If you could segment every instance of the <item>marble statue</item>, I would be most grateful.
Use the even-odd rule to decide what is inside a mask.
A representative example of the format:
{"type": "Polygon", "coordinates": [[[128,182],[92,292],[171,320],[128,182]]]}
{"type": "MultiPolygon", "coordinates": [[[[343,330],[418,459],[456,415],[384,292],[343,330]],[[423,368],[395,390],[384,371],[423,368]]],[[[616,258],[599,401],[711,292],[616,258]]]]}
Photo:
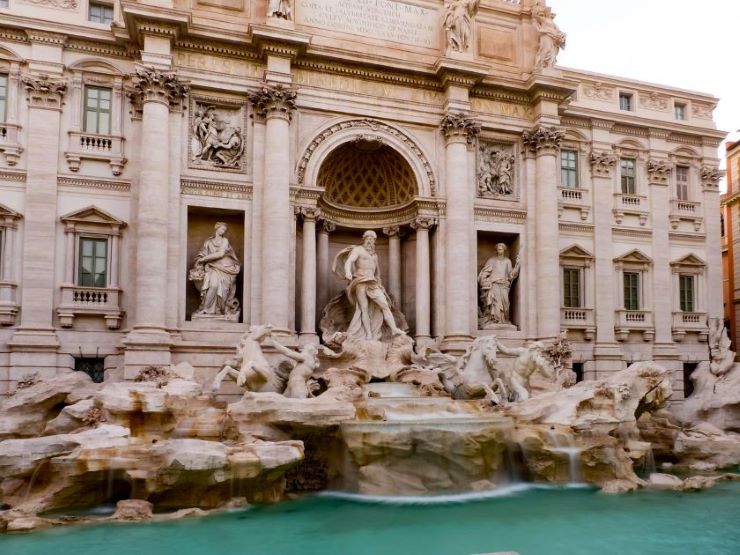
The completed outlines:
{"type": "Polygon", "coordinates": [[[525,347],[515,348],[507,347],[496,340],[497,350],[504,354],[517,357],[514,362],[513,372],[518,376],[529,394],[524,399],[537,392],[558,390],[572,386],[575,382],[575,374],[567,368],[571,355],[570,344],[562,334],[554,340],[547,343],[542,341],[532,341],[525,347]]]}
{"type": "Polygon", "coordinates": [[[566,40],[566,36],[557,26],[553,21],[554,15],[549,7],[545,6],[543,2],[538,1],[533,8],[532,12],[534,25],[539,35],[539,45],[535,60],[535,70],[540,70],[554,66],[559,50],[565,47],[566,40]]]}
{"type": "Polygon", "coordinates": [[[468,51],[472,34],[472,18],[476,15],[480,0],[450,0],[445,7],[445,14],[443,24],[445,30],[448,48],[454,52],[459,52],[463,53],[468,51]]]}
{"type": "Polygon", "coordinates": [[[232,378],[238,386],[244,388],[249,391],[282,393],[285,387],[286,373],[281,368],[276,371],[268,362],[262,351],[262,344],[271,339],[272,325],[267,324],[251,326],[242,337],[236,349],[236,355],[227,361],[212,382],[212,392],[217,392],[226,376],[232,378]]]}
{"type": "Polygon", "coordinates": [[[517,278],[520,270],[520,252],[513,266],[507,255],[507,247],[503,242],[495,245],[496,255],[487,260],[478,276],[480,303],[479,326],[482,330],[502,324],[510,324],[510,304],[509,295],[512,282],[517,278]]]}
{"type": "Polygon", "coordinates": [[[232,126],[223,114],[214,106],[206,106],[202,104],[197,104],[193,121],[192,138],[193,138],[192,153],[193,160],[201,163],[206,162],[216,167],[241,168],[242,158],[244,151],[244,142],[241,128],[232,126]]]}
{"type": "Polygon", "coordinates": [[[236,280],[240,270],[240,263],[225,234],[228,226],[222,222],[217,222],[214,227],[215,231],[213,236],[206,240],[196,256],[193,268],[189,272],[189,280],[193,282],[200,293],[201,302],[199,307],[192,315],[193,319],[211,318],[237,321],[239,317],[240,304],[236,296],[236,280]]]}
{"type": "Polygon", "coordinates": [[[721,376],[727,373],[734,364],[735,353],[730,350],[731,342],[727,334],[726,328],[722,319],[716,318],[709,318],[709,325],[710,372],[715,376],[721,376]]]}
{"type": "Polygon", "coordinates": [[[479,150],[478,178],[477,187],[479,196],[493,198],[512,195],[514,191],[513,185],[514,181],[514,164],[515,158],[511,151],[503,148],[499,145],[481,144],[479,150]]]}
{"type": "Polygon", "coordinates": [[[395,336],[405,334],[406,323],[404,318],[393,305],[392,301],[381,283],[379,263],[375,248],[376,232],[369,230],[363,234],[363,241],[361,245],[348,247],[339,252],[333,262],[332,270],[335,274],[348,282],[346,289],[339,295],[332,299],[324,310],[321,326],[326,340],[337,333],[343,333],[349,340],[364,340],[389,342],[395,336]]]}
{"type": "Polygon", "coordinates": [[[291,370],[287,381],[287,385],[283,395],[286,397],[298,399],[305,399],[313,396],[308,384],[314,373],[319,368],[320,362],[318,356],[321,347],[313,344],[307,344],[298,352],[284,346],[272,338],[268,343],[279,352],[296,363],[291,370]]]}
{"type": "Polygon", "coordinates": [[[269,0],[268,4],[267,13],[267,18],[275,18],[288,20],[292,20],[291,0],[269,0]]]}

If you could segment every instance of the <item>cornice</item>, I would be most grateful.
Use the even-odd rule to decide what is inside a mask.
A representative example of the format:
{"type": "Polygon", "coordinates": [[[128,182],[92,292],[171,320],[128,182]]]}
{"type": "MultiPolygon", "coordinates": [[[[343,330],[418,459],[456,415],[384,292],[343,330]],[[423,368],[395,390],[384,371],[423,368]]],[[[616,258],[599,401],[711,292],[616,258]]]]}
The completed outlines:
{"type": "Polygon", "coordinates": [[[357,78],[420,88],[432,89],[440,92],[442,88],[438,80],[421,76],[371,69],[365,67],[340,64],[329,61],[325,61],[314,59],[298,59],[293,64],[292,68],[323,73],[330,73],[348,76],[357,78]]]}
{"type": "Polygon", "coordinates": [[[236,45],[204,40],[191,37],[185,37],[175,41],[175,49],[186,50],[201,52],[223,56],[246,59],[259,60],[260,56],[256,52],[252,51],[245,47],[236,45]]]}
{"type": "Polygon", "coordinates": [[[181,194],[227,198],[246,200],[251,200],[253,192],[252,184],[233,183],[221,181],[214,181],[197,179],[181,178],[181,194]]]}
{"type": "Polygon", "coordinates": [[[591,224],[583,224],[575,223],[563,222],[559,224],[559,231],[566,233],[579,233],[592,234],[594,230],[594,226],[591,224]]]}
{"type": "Polygon", "coordinates": [[[596,127],[591,120],[585,118],[567,117],[563,117],[560,121],[561,125],[568,127],[575,127],[587,129],[591,129],[592,127],[596,127]]]}
{"type": "Polygon", "coordinates": [[[706,235],[702,233],[693,233],[669,232],[669,240],[689,241],[694,242],[700,242],[702,243],[706,241],[706,235]]]}
{"type": "Polygon", "coordinates": [[[526,93],[497,88],[485,85],[476,85],[470,92],[470,98],[484,98],[504,102],[531,106],[531,99],[526,93]]]}
{"type": "Polygon", "coordinates": [[[89,40],[79,39],[69,39],[65,46],[66,50],[81,52],[91,54],[115,57],[132,60],[137,58],[138,49],[131,46],[126,46],[118,44],[106,43],[102,43],[89,40]]]}
{"type": "Polygon", "coordinates": [[[13,171],[4,169],[0,169],[0,181],[26,182],[26,171],[13,171]]]}
{"type": "Polygon", "coordinates": [[[648,239],[652,238],[652,230],[641,230],[633,228],[613,227],[612,229],[612,233],[614,236],[618,236],[626,238],[633,238],[648,239]]]}
{"type": "Polygon", "coordinates": [[[113,180],[102,178],[90,178],[67,176],[59,176],[57,180],[58,187],[67,187],[91,189],[112,191],[119,192],[130,192],[131,184],[129,181],[113,180]]]}
{"type": "Polygon", "coordinates": [[[14,42],[27,43],[29,42],[27,34],[22,30],[12,28],[4,27],[0,27],[0,40],[5,40],[14,42]]]}
{"type": "Polygon", "coordinates": [[[64,46],[68,39],[68,35],[52,32],[44,31],[33,29],[27,29],[26,32],[29,42],[33,42],[56,46],[64,46]]]}
{"type": "Polygon", "coordinates": [[[668,133],[666,140],[671,143],[676,143],[689,145],[696,146],[702,146],[703,142],[703,136],[697,136],[680,133],[668,133]]]}
{"type": "Polygon", "coordinates": [[[514,223],[524,223],[527,218],[527,210],[509,209],[498,207],[485,206],[476,202],[474,206],[474,215],[476,220],[501,222],[506,221],[514,223]]]}

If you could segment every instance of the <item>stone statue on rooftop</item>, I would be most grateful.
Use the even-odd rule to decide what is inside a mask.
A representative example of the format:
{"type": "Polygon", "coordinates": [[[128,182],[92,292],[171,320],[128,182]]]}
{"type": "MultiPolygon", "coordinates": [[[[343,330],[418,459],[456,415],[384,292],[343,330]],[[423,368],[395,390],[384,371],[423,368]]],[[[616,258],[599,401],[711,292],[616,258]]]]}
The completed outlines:
{"type": "Polygon", "coordinates": [[[288,20],[292,20],[291,0],[269,0],[267,11],[267,18],[275,18],[288,20]]]}
{"type": "Polygon", "coordinates": [[[443,26],[445,30],[448,49],[454,52],[458,52],[463,53],[468,51],[472,34],[472,18],[476,15],[480,0],[450,0],[445,6],[445,14],[443,22],[443,26]]]}
{"type": "Polygon", "coordinates": [[[550,8],[546,6],[543,2],[539,1],[532,7],[532,14],[535,27],[539,34],[539,45],[535,60],[535,71],[554,66],[559,50],[565,47],[566,41],[566,35],[557,26],[553,21],[554,15],[550,8]]]}

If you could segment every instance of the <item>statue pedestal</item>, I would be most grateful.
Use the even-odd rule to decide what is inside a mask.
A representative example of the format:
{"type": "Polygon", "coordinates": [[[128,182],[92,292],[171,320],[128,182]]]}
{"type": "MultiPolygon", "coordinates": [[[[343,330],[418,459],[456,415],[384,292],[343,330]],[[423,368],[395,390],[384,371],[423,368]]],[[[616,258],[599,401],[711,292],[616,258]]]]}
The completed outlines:
{"type": "Polygon", "coordinates": [[[516,325],[510,324],[503,324],[489,323],[484,326],[480,326],[480,330],[487,331],[504,331],[508,332],[513,331],[517,331],[518,329],[516,325]]]}
{"type": "Polygon", "coordinates": [[[234,314],[225,315],[203,314],[193,313],[191,316],[191,321],[218,321],[239,322],[239,314],[238,312],[234,314]]]}

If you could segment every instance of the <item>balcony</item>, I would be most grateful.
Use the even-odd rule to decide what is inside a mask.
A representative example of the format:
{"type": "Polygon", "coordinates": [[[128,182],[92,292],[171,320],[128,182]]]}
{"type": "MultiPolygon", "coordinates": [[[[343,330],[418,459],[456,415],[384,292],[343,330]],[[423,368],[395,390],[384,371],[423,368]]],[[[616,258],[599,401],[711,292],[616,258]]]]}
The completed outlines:
{"type": "Polygon", "coordinates": [[[703,220],[701,213],[701,204],[697,202],[676,199],[672,199],[671,202],[669,218],[672,229],[676,230],[682,220],[693,222],[694,231],[700,231],[703,220]]]}
{"type": "Polygon", "coordinates": [[[17,285],[14,282],[4,281],[0,281],[0,326],[10,326],[15,324],[17,313],[18,315],[18,306],[16,296],[17,285]]]}
{"type": "Polygon", "coordinates": [[[585,340],[589,341],[593,339],[595,331],[594,312],[593,308],[572,308],[561,307],[561,329],[566,330],[583,330],[585,340]]]}
{"type": "Polygon", "coordinates": [[[616,223],[621,224],[626,214],[630,214],[638,216],[640,225],[644,226],[647,221],[649,210],[647,197],[642,195],[631,194],[615,193],[615,203],[613,211],[616,223]]]}
{"type": "Polygon", "coordinates": [[[588,217],[591,207],[589,200],[589,191],[585,189],[566,187],[559,187],[559,200],[558,202],[559,214],[561,214],[565,208],[570,208],[579,210],[581,219],[585,221],[588,217]]]}
{"type": "Polygon", "coordinates": [[[119,329],[121,320],[123,314],[119,306],[120,288],[101,288],[64,285],[62,289],[61,305],[56,310],[62,327],[69,328],[73,326],[75,316],[101,316],[105,319],[108,329],[119,329]]]}
{"type": "Polygon", "coordinates": [[[623,341],[627,340],[629,333],[634,331],[642,333],[644,341],[652,341],[654,334],[654,329],[652,312],[647,310],[623,310],[616,310],[616,319],[615,332],[617,341],[623,341]]]}
{"type": "Polygon", "coordinates": [[[124,138],[119,136],[92,134],[69,131],[69,147],[65,155],[70,171],[77,172],[83,159],[105,161],[109,163],[114,176],[120,176],[127,161],[124,155],[124,138]]]}
{"type": "Polygon", "coordinates": [[[687,333],[695,333],[699,335],[700,341],[705,341],[708,336],[707,314],[702,312],[689,312],[677,311],[672,313],[672,333],[674,341],[681,342],[687,333]]]}
{"type": "Polygon", "coordinates": [[[0,123],[0,150],[4,155],[8,166],[15,166],[18,162],[23,149],[20,143],[20,132],[21,128],[19,125],[8,123],[0,123]]]}

